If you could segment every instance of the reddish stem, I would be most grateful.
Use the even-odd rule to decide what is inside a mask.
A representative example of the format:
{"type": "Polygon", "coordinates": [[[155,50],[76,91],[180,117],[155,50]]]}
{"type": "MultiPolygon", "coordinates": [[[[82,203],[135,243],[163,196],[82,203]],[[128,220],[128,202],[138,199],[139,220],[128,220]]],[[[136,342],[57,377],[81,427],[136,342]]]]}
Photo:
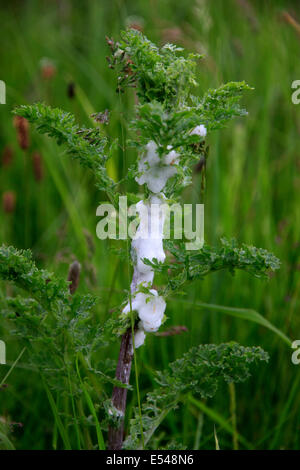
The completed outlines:
{"type": "MultiPolygon", "coordinates": [[[[113,388],[112,399],[112,404],[120,413],[121,417],[118,426],[116,427],[112,425],[109,427],[108,438],[108,448],[111,450],[119,450],[122,448],[124,435],[124,420],[126,408],[127,390],[126,388],[121,388],[116,386],[113,388]]],[[[124,335],[122,336],[118,361],[116,372],[116,379],[127,385],[129,384],[133,353],[131,329],[128,329],[124,335]]]]}

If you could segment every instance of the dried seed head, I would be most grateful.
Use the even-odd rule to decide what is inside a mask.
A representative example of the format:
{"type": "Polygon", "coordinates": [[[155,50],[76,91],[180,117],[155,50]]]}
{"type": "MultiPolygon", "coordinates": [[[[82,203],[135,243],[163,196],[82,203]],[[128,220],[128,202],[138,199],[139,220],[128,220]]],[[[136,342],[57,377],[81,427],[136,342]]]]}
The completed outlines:
{"type": "Polygon", "coordinates": [[[42,77],[45,79],[51,79],[55,76],[56,72],[56,68],[54,66],[50,65],[47,65],[43,67],[41,71],[42,73],[42,77]]]}
{"type": "Polygon", "coordinates": [[[4,149],[2,155],[1,162],[2,160],[2,166],[4,167],[8,167],[11,165],[13,158],[13,149],[8,144],[4,149]]]}
{"type": "Polygon", "coordinates": [[[133,29],[137,30],[142,32],[143,30],[144,29],[142,24],[135,23],[131,23],[133,24],[130,24],[130,28],[133,29]]]}
{"type": "Polygon", "coordinates": [[[53,61],[47,58],[43,58],[40,62],[40,67],[42,78],[46,80],[51,80],[56,74],[56,67],[53,61]]]}
{"type": "Polygon", "coordinates": [[[14,116],[13,123],[16,129],[17,133],[18,142],[21,149],[25,150],[29,148],[30,144],[29,133],[29,124],[26,118],[19,116],[14,116]]]}
{"type": "Polygon", "coordinates": [[[71,99],[73,99],[74,98],[76,93],[75,92],[75,84],[74,82],[70,82],[67,87],[67,96],[71,99]]]}
{"type": "Polygon", "coordinates": [[[138,31],[143,32],[145,24],[144,18],[143,17],[134,15],[135,16],[130,16],[126,18],[125,25],[126,23],[126,28],[138,30],[138,31]]]}
{"type": "Polygon", "coordinates": [[[125,74],[130,75],[134,74],[133,73],[132,69],[130,65],[134,63],[133,62],[131,59],[128,59],[126,62],[126,63],[123,70],[125,74]]]}
{"type": "Polygon", "coordinates": [[[23,423],[19,422],[13,422],[9,423],[9,425],[10,426],[12,433],[14,430],[14,428],[22,428],[24,427],[23,423]]]}
{"type": "Polygon", "coordinates": [[[112,38],[109,38],[107,35],[106,38],[105,38],[108,45],[108,46],[112,47],[114,46],[114,42],[112,38]]]}
{"type": "Polygon", "coordinates": [[[206,164],[206,160],[204,156],[201,156],[198,163],[196,164],[195,169],[195,173],[197,173],[197,174],[201,173],[203,169],[205,169],[206,164]]]}
{"type": "Polygon", "coordinates": [[[15,209],[16,203],[16,195],[14,191],[7,191],[3,193],[2,200],[3,211],[6,213],[13,213],[15,209]]]}
{"type": "Polygon", "coordinates": [[[183,32],[180,28],[175,27],[173,28],[167,28],[162,30],[162,37],[163,43],[167,43],[171,42],[172,43],[176,43],[182,41],[184,37],[184,33],[183,32]]]}
{"type": "Polygon", "coordinates": [[[165,331],[159,332],[156,333],[156,336],[160,336],[164,337],[178,335],[188,331],[187,327],[178,325],[179,326],[174,326],[169,329],[165,331]]]}
{"type": "Polygon", "coordinates": [[[32,156],[32,160],[33,166],[34,177],[37,182],[39,182],[43,180],[44,176],[43,162],[41,154],[38,152],[34,152],[32,156]]]}
{"type": "Polygon", "coordinates": [[[81,267],[80,263],[76,260],[70,265],[70,266],[67,280],[72,283],[69,286],[70,293],[73,295],[77,289],[79,284],[81,267]]]}
{"type": "Polygon", "coordinates": [[[95,113],[91,114],[91,117],[97,122],[104,124],[108,124],[109,122],[109,110],[107,109],[103,112],[95,113]]]}

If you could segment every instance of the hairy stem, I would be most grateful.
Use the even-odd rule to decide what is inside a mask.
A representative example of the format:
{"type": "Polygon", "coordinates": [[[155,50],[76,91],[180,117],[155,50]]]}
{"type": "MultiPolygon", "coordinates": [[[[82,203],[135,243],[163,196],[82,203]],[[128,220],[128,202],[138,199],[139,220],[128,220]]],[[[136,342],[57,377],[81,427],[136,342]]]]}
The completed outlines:
{"type": "MultiPolygon", "coordinates": [[[[120,419],[117,426],[112,425],[109,427],[108,438],[108,448],[111,450],[118,450],[122,449],[124,429],[124,421],[126,408],[127,390],[126,388],[120,388],[116,386],[113,388],[112,401],[113,406],[120,412],[120,419]]],[[[116,372],[116,379],[127,385],[129,384],[133,353],[131,329],[128,329],[124,335],[122,336],[118,361],[116,372]]]]}

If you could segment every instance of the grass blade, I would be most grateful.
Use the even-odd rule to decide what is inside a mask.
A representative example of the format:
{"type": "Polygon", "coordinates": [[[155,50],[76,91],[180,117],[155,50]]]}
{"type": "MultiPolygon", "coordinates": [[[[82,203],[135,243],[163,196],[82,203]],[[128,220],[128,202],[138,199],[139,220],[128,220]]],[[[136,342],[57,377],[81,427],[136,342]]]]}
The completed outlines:
{"type": "Polygon", "coordinates": [[[81,385],[87,404],[92,415],[94,419],[96,428],[97,438],[98,442],[98,446],[100,450],[105,450],[105,445],[103,436],[99,421],[97,415],[94,405],[90,396],[86,388],[84,383],[81,378],[80,372],[79,371],[78,358],[77,356],[76,362],[76,366],[77,372],[81,385]]]}
{"type": "MultiPolygon", "coordinates": [[[[234,430],[227,420],[222,417],[219,413],[205,405],[203,402],[198,400],[191,395],[188,396],[188,401],[204,413],[215,422],[219,424],[221,427],[233,436],[234,434],[234,430]]],[[[244,437],[237,433],[238,439],[247,449],[251,449],[253,447],[252,446],[244,437]]]]}
{"type": "Polygon", "coordinates": [[[16,366],[19,361],[24,353],[26,349],[26,347],[24,347],[21,351],[20,353],[8,371],[0,383],[0,389],[6,381],[9,376],[13,370],[16,366]]]}
{"type": "Polygon", "coordinates": [[[196,303],[180,299],[176,299],[176,302],[180,302],[185,303],[191,305],[196,308],[204,308],[212,310],[239,318],[245,320],[251,321],[267,328],[272,331],[278,336],[289,346],[291,346],[292,342],[288,336],[276,327],[255,310],[251,309],[232,307],[213,304],[206,303],[202,302],[196,302],[196,303]]]}
{"type": "Polygon", "coordinates": [[[71,445],[67,434],[59,414],[57,407],[50,390],[47,385],[45,380],[42,375],[43,386],[44,385],[50,405],[55,419],[55,422],[59,431],[64,444],[65,450],[71,450],[71,445]]]}
{"type": "Polygon", "coordinates": [[[216,450],[220,450],[220,448],[217,434],[215,424],[214,426],[214,436],[215,440],[216,450]]]}
{"type": "Polygon", "coordinates": [[[4,433],[0,432],[0,443],[2,442],[5,448],[5,450],[15,450],[15,448],[11,441],[10,440],[4,433]]]}

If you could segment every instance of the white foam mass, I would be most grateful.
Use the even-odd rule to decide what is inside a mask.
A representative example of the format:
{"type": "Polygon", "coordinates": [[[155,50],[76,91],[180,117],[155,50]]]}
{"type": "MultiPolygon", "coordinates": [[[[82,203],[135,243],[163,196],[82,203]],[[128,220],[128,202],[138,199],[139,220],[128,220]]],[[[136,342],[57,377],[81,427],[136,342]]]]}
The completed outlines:
{"type": "Polygon", "coordinates": [[[175,150],[172,150],[166,155],[160,159],[160,158],[157,152],[157,146],[154,141],[150,141],[147,145],[145,154],[140,158],[138,166],[139,176],[135,177],[139,185],[147,184],[149,190],[154,193],[160,193],[169,179],[177,173],[177,169],[175,165],[178,163],[179,156],[175,150]]]}
{"type": "Polygon", "coordinates": [[[144,331],[141,325],[139,324],[138,328],[134,335],[134,340],[135,348],[138,348],[144,344],[145,338],[146,336],[144,331]]]}
{"type": "MultiPolygon", "coordinates": [[[[146,332],[154,332],[158,330],[161,325],[164,315],[166,304],[163,297],[159,296],[157,291],[154,289],[150,289],[148,294],[141,292],[136,293],[133,297],[131,303],[132,311],[137,311],[139,315],[140,320],[140,325],[139,329],[142,329],[146,332]]],[[[129,301],[123,310],[123,313],[128,314],[130,311],[130,303],[129,301]]]]}
{"type": "Polygon", "coordinates": [[[205,137],[207,134],[207,130],[205,126],[201,124],[201,125],[196,126],[190,133],[190,135],[197,135],[203,137],[205,137]]]}
{"type": "Polygon", "coordinates": [[[140,223],[131,245],[132,253],[132,258],[136,267],[137,272],[136,277],[138,278],[140,274],[145,275],[153,271],[151,266],[144,264],[143,259],[145,258],[151,261],[156,259],[160,262],[164,262],[165,258],[165,254],[163,248],[163,231],[165,216],[162,204],[163,200],[162,197],[152,196],[146,204],[144,201],[139,201],[136,206],[136,209],[140,217],[140,223]]]}
{"type": "Polygon", "coordinates": [[[144,273],[140,272],[137,266],[134,266],[134,270],[133,274],[132,285],[133,288],[132,291],[135,291],[141,284],[145,287],[147,287],[153,283],[154,276],[154,272],[151,268],[148,272],[144,273]]]}
{"type": "Polygon", "coordinates": [[[151,261],[155,259],[159,262],[164,262],[165,258],[163,247],[163,232],[165,217],[163,201],[165,197],[162,192],[169,178],[177,173],[177,165],[179,161],[179,154],[168,145],[169,152],[161,158],[157,151],[157,145],[153,140],[146,145],[146,150],[138,165],[139,175],[135,180],[141,185],[145,183],[152,194],[146,202],[142,200],[136,204],[136,210],[139,216],[140,222],[131,244],[131,254],[134,266],[134,271],[131,285],[132,299],[123,310],[123,314],[128,314],[130,310],[137,311],[140,320],[135,335],[135,349],[144,344],[145,332],[154,332],[158,330],[163,320],[166,304],[164,300],[155,289],[149,289],[149,293],[139,292],[140,287],[150,287],[154,278],[154,272],[151,266],[144,263],[144,258],[151,261]]]}

